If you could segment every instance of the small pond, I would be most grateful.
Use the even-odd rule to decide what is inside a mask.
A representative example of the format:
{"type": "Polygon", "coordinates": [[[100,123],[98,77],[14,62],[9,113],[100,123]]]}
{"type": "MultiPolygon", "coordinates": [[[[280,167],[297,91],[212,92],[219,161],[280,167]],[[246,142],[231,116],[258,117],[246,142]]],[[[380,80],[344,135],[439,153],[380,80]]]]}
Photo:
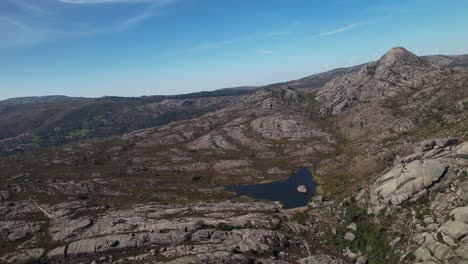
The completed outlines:
{"type": "Polygon", "coordinates": [[[300,168],[291,176],[285,180],[262,184],[248,185],[233,185],[224,187],[227,191],[234,192],[239,196],[246,196],[257,199],[262,200],[278,201],[282,203],[286,209],[301,207],[305,206],[309,203],[311,199],[316,193],[316,184],[313,179],[311,172],[308,168],[300,168]],[[308,189],[308,193],[301,193],[297,191],[297,186],[304,185],[308,189]]]}

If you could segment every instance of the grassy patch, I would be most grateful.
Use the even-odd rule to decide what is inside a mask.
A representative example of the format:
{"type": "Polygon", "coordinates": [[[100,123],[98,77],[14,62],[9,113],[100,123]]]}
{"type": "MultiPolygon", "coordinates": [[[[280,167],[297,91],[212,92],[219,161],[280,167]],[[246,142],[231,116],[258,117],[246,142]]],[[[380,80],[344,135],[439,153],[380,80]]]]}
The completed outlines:
{"type": "Polygon", "coordinates": [[[431,215],[430,202],[430,197],[426,195],[422,195],[418,200],[416,200],[414,204],[411,204],[407,205],[408,209],[413,208],[415,209],[416,215],[415,217],[420,220],[423,221],[425,216],[431,215]]]}
{"type": "Polygon", "coordinates": [[[88,135],[91,131],[87,129],[82,129],[80,130],[76,130],[69,133],[69,136],[74,137],[82,137],[88,135]]]}
{"type": "Polygon", "coordinates": [[[364,209],[358,206],[353,201],[344,203],[345,212],[344,222],[337,227],[337,234],[335,235],[330,233],[327,235],[328,241],[340,250],[345,249],[349,247],[355,253],[359,252],[368,256],[370,264],[391,263],[397,263],[397,259],[393,254],[388,244],[389,240],[386,231],[386,223],[382,223],[380,224],[373,221],[372,217],[368,215],[364,209]],[[357,232],[354,232],[356,236],[355,241],[351,242],[344,239],[346,233],[351,231],[346,227],[352,223],[356,223],[358,227],[357,232]]]}
{"type": "Polygon", "coordinates": [[[325,194],[324,189],[324,185],[326,185],[326,182],[320,177],[315,174],[311,173],[314,181],[317,184],[316,189],[316,193],[319,195],[323,195],[325,194]]]}
{"type": "Polygon", "coordinates": [[[28,177],[29,177],[29,173],[21,173],[10,177],[8,180],[9,181],[19,181],[23,180],[28,177]]]}
{"type": "Polygon", "coordinates": [[[151,111],[155,110],[156,106],[155,108],[156,105],[152,104],[148,104],[144,105],[139,105],[134,107],[135,110],[143,112],[147,111],[151,111]]]}
{"type": "Polygon", "coordinates": [[[468,101],[464,101],[466,102],[463,102],[463,109],[466,111],[468,111],[468,101]]]}
{"type": "Polygon", "coordinates": [[[350,185],[349,184],[349,178],[343,175],[329,175],[331,176],[323,177],[319,178],[319,181],[320,187],[317,192],[320,194],[326,195],[329,198],[333,200],[339,200],[343,199],[346,195],[350,185]]]}

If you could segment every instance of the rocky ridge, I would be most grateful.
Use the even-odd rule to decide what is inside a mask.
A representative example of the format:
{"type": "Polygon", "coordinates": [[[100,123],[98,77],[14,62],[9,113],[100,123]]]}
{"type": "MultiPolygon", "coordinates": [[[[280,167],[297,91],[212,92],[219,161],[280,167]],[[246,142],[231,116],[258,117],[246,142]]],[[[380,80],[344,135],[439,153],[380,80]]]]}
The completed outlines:
{"type": "Polygon", "coordinates": [[[450,70],[441,67],[421,59],[412,53],[403,48],[398,47],[390,50],[378,62],[372,62],[363,66],[359,72],[341,76],[327,83],[317,94],[317,100],[323,102],[324,106],[320,109],[323,115],[332,114],[338,114],[342,113],[351,107],[357,104],[376,99],[382,99],[410,93],[415,89],[420,89],[422,86],[434,84],[449,75],[450,70]]]}

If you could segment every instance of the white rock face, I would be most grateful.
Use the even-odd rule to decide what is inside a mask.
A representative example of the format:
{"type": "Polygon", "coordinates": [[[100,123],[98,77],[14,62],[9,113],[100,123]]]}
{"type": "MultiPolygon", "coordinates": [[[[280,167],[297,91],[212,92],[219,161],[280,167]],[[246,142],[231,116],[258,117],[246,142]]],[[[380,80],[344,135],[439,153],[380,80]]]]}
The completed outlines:
{"type": "Polygon", "coordinates": [[[375,203],[380,203],[384,204],[390,202],[394,205],[398,205],[424,190],[440,179],[447,169],[447,165],[438,160],[415,160],[406,165],[400,164],[396,166],[378,179],[377,187],[371,192],[371,200],[375,203]]]}

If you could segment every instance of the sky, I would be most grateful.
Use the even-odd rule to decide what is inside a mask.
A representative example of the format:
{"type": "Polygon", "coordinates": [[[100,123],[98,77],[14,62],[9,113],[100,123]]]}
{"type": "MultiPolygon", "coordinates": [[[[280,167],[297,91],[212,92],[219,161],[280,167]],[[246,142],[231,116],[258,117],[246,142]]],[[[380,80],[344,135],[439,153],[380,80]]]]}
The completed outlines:
{"type": "Polygon", "coordinates": [[[295,79],[335,68],[351,66],[377,59],[393,46],[403,46],[418,55],[439,54],[468,54],[468,0],[399,0],[389,1],[367,0],[107,0],[0,0],[0,99],[27,96],[59,95],[93,97],[108,96],[132,96],[177,94],[218,89],[228,87],[262,85],[295,79]]]}

